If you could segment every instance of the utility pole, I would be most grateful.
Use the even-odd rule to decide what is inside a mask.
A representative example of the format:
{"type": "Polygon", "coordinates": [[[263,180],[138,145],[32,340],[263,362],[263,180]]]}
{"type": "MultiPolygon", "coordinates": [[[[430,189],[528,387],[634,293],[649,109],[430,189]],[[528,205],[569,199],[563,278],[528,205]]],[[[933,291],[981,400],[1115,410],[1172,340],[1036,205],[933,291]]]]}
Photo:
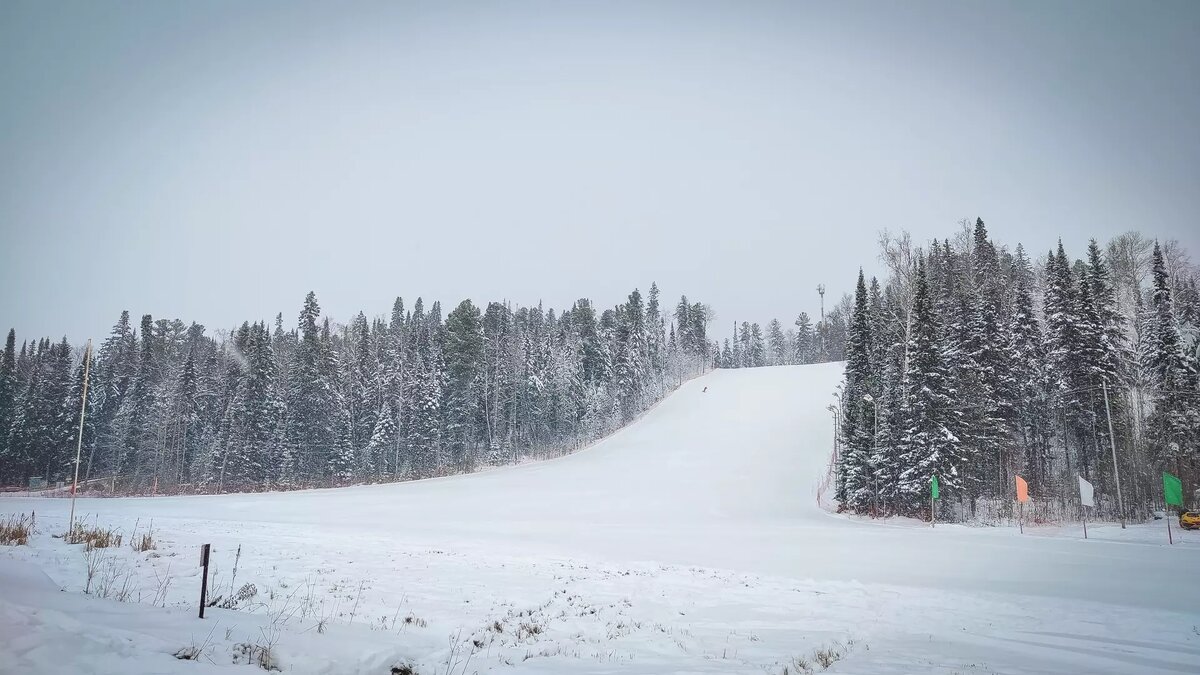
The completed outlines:
{"type": "Polygon", "coordinates": [[[827,408],[833,415],[834,428],[832,469],[833,473],[833,484],[835,492],[835,501],[840,491],[841,477],[840,466],[840,410],[836,407],[828,404],[827,408]]]}
{"type": "MultiPolygon", "coordinates": [[[[863,395],[863,401],[870,403],[874,406],[874,413],[873,418],[874,422],[873,451],[875,457],[878,457],[878,406],[877,402],[870,393],[863,395]]],[[[875,513],[875,517],[878,517],[879,508],[878,507],[878,475],[873,470],[873,482],[874,486],[873,495],[873,506],[875,513]]]]}
{"type": "Polygon", "coordinates": [[[818,358],[823,359],[825,358],[823,338],[824,325],[825,321],[824,305],[825,285],[820,283],[816,289],[820,297],[820,322],[815,330],[818,346],[818,358]]]}
{"type": "Polygon", "coordinates": [[[75,502],[78,484],[79,469],[81,461],[81,450],[86,410],[89,378],[91,350],[91,340],[89,339],[85,347],[84,360],[84,373],[83,377],[81,410],[77,441],[77,450],[71,494],[71,503],[68,532],[73,531],[75,502]]]}
{"type": "Polygon", "coordinates": [[[1122,529],[1126,529],[1126,518],[1125,507],[1122,496],[1116,450],[1111,415],[1111,409],[1107,392],[1107,384],[1106,378],[1102,380],[1102,389],[1104,395],[1111,450],[1112,454],[1114,477],[1116,484],[1118,501],[1121,519],[1121,525],[1122,529]]]}

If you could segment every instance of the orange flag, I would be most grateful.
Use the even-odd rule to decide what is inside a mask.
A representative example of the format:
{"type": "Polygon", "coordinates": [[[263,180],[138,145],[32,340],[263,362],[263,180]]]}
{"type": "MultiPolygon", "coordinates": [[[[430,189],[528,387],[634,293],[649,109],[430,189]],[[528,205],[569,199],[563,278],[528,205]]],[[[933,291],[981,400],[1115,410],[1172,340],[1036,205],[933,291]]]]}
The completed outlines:
{"type": "Polygon", "coordinates": [[[1019,476],[1015,477],[1017,496],[1017,501],[1022,502],[1029,502],[1028,487],[1027,482],[1019,476]]]}

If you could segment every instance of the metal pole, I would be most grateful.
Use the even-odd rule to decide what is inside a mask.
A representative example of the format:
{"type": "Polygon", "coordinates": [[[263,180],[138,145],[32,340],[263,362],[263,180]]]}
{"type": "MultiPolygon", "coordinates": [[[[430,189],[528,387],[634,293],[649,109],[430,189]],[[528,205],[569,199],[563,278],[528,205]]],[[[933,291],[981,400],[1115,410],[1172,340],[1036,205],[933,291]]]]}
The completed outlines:
{"type": "Polygon", "coordinates": [[[207,603],[207,593],[208,573],[211,544],[203,544],[201,551],[201,566],[203,570],[202,582],[199,606],[199,618],[203,620],[205,607],[207,603]]]}
{"type": "MultiPolygon", "coordinates": [[[[874,410],[874,424],[873,453],[878,458],[878,404],[872,397],[869,401],[873,404],[874,410]]],[[[875,517],[878,517],[879,513],[878,477],[877,474],[873,476],[874,482],[873,506],[875,513],[875,517]]]]}
{"type": "Polygon", "coordinates": [[[1117,493],[1122,529],[1126,528],[1126,517],[1125,506],[1123,501],[1117,461],[1117,457],[1111,415],[1111,411],[1107,392],[1106,379],[1103,379],[1102,386],[1106,408],[1106,415],[1107,419],[1113,463],[1114,476],[1116,484],[1117,493]]]}
{"type": "Polygon", "coordinates": [[[68,532],[73,531],[75,503],[78,483],[78,477],[81,460],[81,451],[85,417],[90,369],[91,341],[89,338],[85,347],[84,362],[84,370],[80,419],[77,442],[77,450],[71,494],[71,503],[68,532]]]}

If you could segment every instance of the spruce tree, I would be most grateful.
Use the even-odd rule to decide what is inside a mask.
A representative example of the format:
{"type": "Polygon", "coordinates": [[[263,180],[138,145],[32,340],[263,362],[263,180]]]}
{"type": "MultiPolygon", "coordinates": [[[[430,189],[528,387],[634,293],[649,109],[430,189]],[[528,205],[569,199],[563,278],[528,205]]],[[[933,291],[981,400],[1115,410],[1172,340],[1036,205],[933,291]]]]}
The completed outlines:
{"type": "Polygon", "coordinates": [[[869,308],[867,290],[863,273],[860,269],[855,295],[855,304],[846,349],[846,384],[842,394],[842,450],[840,470],[846,505],[855,510],[864,511],[871,507],[875,498],[873,471],[870,461],[874,448],[874,405],[865,400],[865,396],[879,393],[872,391],[873,370],[871,361],[872,341],[870,331],[872,321],[869,308]]]}
{"type": "Polygon", "coordinates": [[[1197,389],[1194,369],[1182,350],[1181,340],[1174,312],[1169,277],[1160,245],[1156,241],[1152,256],[1152,284],[1149,319],[1143,358],[1155,390],[1154,410],[1148,423],[1156,456],[1178,474],[1184,472],[1183,460],[1195,453],[1187,448],[1197,426],[1194,393],[1197,389]]]}
{"type": "Polygon", "coordinates": [[[1022,247],[1018,244],[1014,266],[1015,292],[1012,311],[1007,332],[1009,342],[1008,351],[1012,359],[1012,370],[1016,404],[1015,424],[1023,452],[1016,465],[1020,473],[1027,481],[1033,494],[1043,494],[1049,474],[1049,440],[1052,436],[1047,384],[1046,349],[1041,328],[1035,314],[1032,294],[1033,274],[1022,247]]]}
{"type": "Polygon", "coordinates": [[[298,329],[300,336],[288,384],[286,445],[281,478],[285,483],[302,485],[315,483],[324,473],[326,459],[335,451],[335,435],[332,384],[328,379],[320,328],[317,323],[320,316],[320,309],[314,292],[309,292],[299,316],[298,329]]]}
{"type": "Polygon", "coordinates": [[[899,477],[898,496],[902,509],[911,514],[919,511],[927,499],[930,480],[934,475],[938,478],[944,498],[961,495],[965,467],[960,440],[951,430],[956,408],[940,343],[942,329],[930,294],[926,261],[922,256],[918,259],[917,286],[914,297],[913,329],[910,338],[904,421],[906,437],[901,445],[902,461],[905,467],[899,477]]]}
{"type": "Polygon", "coordinates": [[[443,404],[445,444],[450,454],[450,460],[456,469],[464,470],[470,467],[475,460],[473,452],[478,437],[476,421],[479,409],[479,385],[484,353],[484,343],[480,311],[468,300],[464,300],[447,316],[445,353],[446,381],[443,404]]]}
{"type": "Polygon", "coordinates": [[[747,355],[748,365],[752,367],[762,367],[767,365],[767,356],[766,347],[760,326],[756,322],[751,324],[749,330],[748,351],[747,355]]]}
{"type": "Polygon", "coordinates": [[[16,478],[12,458],[10,454],[10,444],[9,440],[13,419],[16,413],[16,364],[15,329],[9,329],[3,353],[0,356],[0,484],[16,478]]]}
{"type": "Polygon", "coordinates": [[[815,347],[815,337],[812,323],[807,313],[801,312],[795,321],[796,330],[795,353],[795,363],[806,364],[814,363],[816,358],[815,347]]]}
{"type": "Polygon", "coordinates": [[[135,486],[143,485],[146,473],[153,461],[154,439],[152,424],[152,413],[156,404],[155,395],[157,368],[154,343],[152,316],[146,313],[141,319],[140,342],[136,372],[130,387],[129,397],[123,403],[123,457],[119,465],[124,473],[131,475],[135,486]]]}
{"type": "Polygon", "coordinates": [[[645,336],[643,309],[640,293],[635,289],[630,295],[626,304],[618,309],[615,329],[616,343],[613,382],[622,419],[627,422],[633,419],[640,410],[646,370],[643,359],[645,336]]]}
{"type": "Polygon", "coordinates": [[[781,323],[776,319],[772,319],[768,325],[767,336],[768,365],[785,365],[788,361],[788,351],[781,323]]]}

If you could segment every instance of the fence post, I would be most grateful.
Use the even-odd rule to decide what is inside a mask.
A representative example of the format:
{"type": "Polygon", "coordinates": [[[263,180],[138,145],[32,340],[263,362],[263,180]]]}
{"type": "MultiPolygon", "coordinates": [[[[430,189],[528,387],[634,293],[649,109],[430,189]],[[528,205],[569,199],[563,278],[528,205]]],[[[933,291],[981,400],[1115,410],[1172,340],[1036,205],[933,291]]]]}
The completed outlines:
{"type": "Polygon", "coordinates": [[[199,613],[199,618],[203,619],[205,610],[207,589],[208,573],[211,544],[203,544],[201,550],[201,566],[203,569],[202,582],[200,594],[199,613]]]}

